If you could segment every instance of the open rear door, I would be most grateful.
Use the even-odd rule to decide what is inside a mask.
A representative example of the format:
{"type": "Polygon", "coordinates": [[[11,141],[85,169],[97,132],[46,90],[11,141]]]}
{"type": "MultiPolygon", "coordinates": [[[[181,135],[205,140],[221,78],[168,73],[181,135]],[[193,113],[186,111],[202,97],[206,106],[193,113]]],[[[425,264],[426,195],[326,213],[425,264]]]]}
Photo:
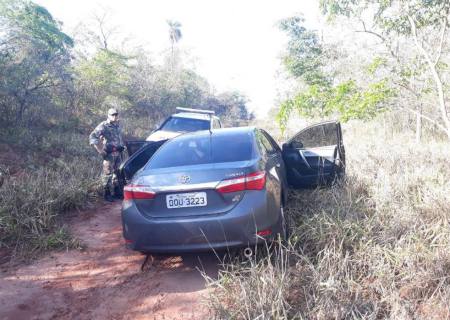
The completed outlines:
{"type": "Polygon", "coordinates": [[[132,141],[127,141],[126,144],[128,156],[130,157],[143,146],[147,144],[148,144],[148,142],[144,140],[136,140],[132,141]]]}
{"type": "Polygon", "coordinates": [[[154,142],[142,141],[135,141],[127,142],[127,147],[129,158],[120,165],[119,170],[119,179],[122,185],[126,184],[130,181],[134,174],[144,166],[153,155],[167,140],[154,142]]]}
{"type": "Polygon", "coordinates": [[[345,151],[342,139],[342,135],[340,123],[335,121],[331,121],[313,125],[302,130],[287,142],[283,144],[282,153],[286,167],[287,177],[289,185],[295,188],[314,186],[334,181],[335,178],[344,174],[345,170],[345,151]]]}

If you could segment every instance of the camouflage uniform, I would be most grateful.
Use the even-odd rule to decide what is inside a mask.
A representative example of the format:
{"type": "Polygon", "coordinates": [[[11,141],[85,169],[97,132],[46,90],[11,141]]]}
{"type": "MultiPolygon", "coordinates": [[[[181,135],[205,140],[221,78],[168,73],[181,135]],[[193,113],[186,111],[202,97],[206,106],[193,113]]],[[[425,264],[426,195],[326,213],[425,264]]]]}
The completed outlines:
{"type": "Polygon", "coordinates": [[[116,151],[109,151],[115,148],[119,148],[124,146],[121,130],[118,123],[113,123],[107,120],[100,123],[92,132],[89,137],[89,144],[94,145],[103,144],[105,152],[103,155],[102,183],[106,191],[111,193],[116,192],[118,185],[117,171],[122,160],[122,152],[116,151]]]}

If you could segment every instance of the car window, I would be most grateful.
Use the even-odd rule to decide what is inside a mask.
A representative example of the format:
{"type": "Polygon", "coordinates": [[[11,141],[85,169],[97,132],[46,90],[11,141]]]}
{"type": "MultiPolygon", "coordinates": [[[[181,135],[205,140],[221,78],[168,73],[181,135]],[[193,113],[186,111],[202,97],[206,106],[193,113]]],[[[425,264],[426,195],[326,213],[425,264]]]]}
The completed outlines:
{"type": "Polygon", "coordinates": [[[262,138],[262,133],[258,130],[256,130],[255,133],[256,142],[261,155],[264,157],[268,156],[267,155],[267,150],[263,144],[262,141],[261,136],[262,138]]]}
{"type": "Polygon", "coordinates": [[[299,133],[293,140],[294,145],[298,145],[302,144],[304,149],[305,148],[321,147],[326,146],[337,145],[338,141],[336,123],[328,123],[326,124],[318,125],[305,130],[299,133]]]}
{"type": "Polygon", "coordinates": [[[263,154],[272,154],[276,151],[273,146],[267,138],[262,131],[258,130],[256,132],[256,137],[259,147],[260,145],[260,150],[261,150],[263,154]]]}
{"type": "Polygon", "coordinates": [[[254,153],[251,133],[235,133],[237,134],[217,135],[204,135],[198,136],[194,135],[182,136],[167,142],[154,156],[146,167],[153,169],[180,166],[185,166],[212,163],[232,162],[249,160],[254,157],[254,153]]]}
{"type": "Polygon", "coordinates": [[[276,150],[272,143],[268,138],[264,132],[262,132],[262,141],[267,150],[269,154],[273,154],[276,150]]]}
{"type": "Polygon", "coordinates": [[[163,126],[161,130],[177,132],[189,132],[205,130],[209,130],[210,122],[209,120],[194,119],[186,118],[171,117],[163,126]]]}

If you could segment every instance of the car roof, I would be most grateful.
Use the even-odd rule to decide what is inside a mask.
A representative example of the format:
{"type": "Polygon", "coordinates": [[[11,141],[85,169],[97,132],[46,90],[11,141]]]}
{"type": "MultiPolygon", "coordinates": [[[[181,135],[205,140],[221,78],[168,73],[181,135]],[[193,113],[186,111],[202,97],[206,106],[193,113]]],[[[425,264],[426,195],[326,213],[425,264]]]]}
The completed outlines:
{"type": "Polygon", "coordinates": [[[214,136],[221,136],[219,137],[228,136],[233,136],[237,134],[253,133],[256,128],[251,126],[247,127],[234,127],[224,128],[214,129],[210,131],[209,130],[205,130],[186,133],[175,138],[174,139],[185,137],[189,137],[193,136],[198,137],[202,137],[211,135],[214,136]]]}
{"type": "MultiPolygon", "coordinates": [[[[185,112],[180,112],[182,113],[177,113],[172,115],[172,117],[183,118],[195,119],[204,120],[208,120],[210,119],[210,115],[208,114],[195,113],[185,112]]],[[[216,116],[212,116],[213,118],[217,118],[216,116]]]]}

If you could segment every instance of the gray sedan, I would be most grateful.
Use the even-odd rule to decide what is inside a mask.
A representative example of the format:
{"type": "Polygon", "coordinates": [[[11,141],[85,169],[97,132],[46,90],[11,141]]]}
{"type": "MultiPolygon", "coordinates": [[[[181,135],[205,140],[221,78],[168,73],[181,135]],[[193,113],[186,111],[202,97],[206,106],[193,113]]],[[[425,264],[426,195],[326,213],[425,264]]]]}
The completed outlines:
{"type": "Polygon", "coordinates": [[[303,130],[280,148],[269,134],[258,128],[248,127],[223,129],[185,134],[163,143],[143,145],[121,168],[122,177],[126,182],[122,211],[123,233],[128,247],[142,252],[187,252],[253,246],[259,243],[279,237],[287,239],[288,231],[284,209],[286,203],[288,186],[297,187],[312,185],[332,179],[343,172],[345,159],[339,122],[328,122],[303,130]],[[320,138],[320,143],[312,148],[305,147],[305,143],[310,143],[312,133],[312,140],[320,138]]]}

